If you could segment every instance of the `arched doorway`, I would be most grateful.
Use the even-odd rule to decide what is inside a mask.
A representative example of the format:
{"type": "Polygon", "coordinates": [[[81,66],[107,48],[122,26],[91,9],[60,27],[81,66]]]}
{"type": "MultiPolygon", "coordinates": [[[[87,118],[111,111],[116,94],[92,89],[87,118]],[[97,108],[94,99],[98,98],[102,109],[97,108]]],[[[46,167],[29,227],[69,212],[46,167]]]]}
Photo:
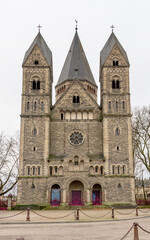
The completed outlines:
{"type": "Polygon", "coordinates": [[[51,205],[54,206],[59,206],[60,204],[61,199],[61,195],[60,186],[58,184],[54,184],[51,188],[51,205]]]}
{"type": "Polygon", "coordinates": [[[70,183],[69,188],[69,205],[84,205],[84,186],[82,182],[80,181],[74,181],[70,183]]]}
{"type": "Polygon", "coordinates": [[[92,201],[93,205],[101,205],[102,203],[102,188],[100,184],[94,184],[92,190],[92,201]]]}

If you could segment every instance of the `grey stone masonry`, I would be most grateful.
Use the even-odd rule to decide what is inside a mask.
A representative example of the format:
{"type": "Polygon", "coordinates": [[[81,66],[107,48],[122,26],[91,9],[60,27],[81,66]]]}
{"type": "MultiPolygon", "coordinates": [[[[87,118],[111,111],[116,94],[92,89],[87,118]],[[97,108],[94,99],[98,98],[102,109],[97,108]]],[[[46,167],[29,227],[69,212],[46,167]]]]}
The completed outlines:
{"type": "MultiPolygon", "coordinates": [[[[125,203],[131,204],[135,204],[133,165],[131,115],[129,79],[129,63],[125,51],[115,36],[111,35],[109,39],[110,44],[109,49],[105,46],[102,51],[102,55],[103,62],[100,66],[101,103],[98,106],[97,99],[97,87],[94,80],[90,81],[92,74],[90,69],[90,76],[86,76],[87,73],[85,65],[80,64],[80,74],[84,73],[83,79],[77,75],[72,79],[69,78],[69,67],[65,62],[65,79],[56,85],[56,102],[52,106],[52,85],[53,79],[52,54],[50,50],[46,53],[47,46],[41,34],[34,41],[26,54],[23,65],[23,77],[20,140],[20,158],[18,182],[18,204],[30,204],[67,205],[77,205],[125,203]],[[40,45],[43,40],[45,45],[40,45]]],[[[71,63],[71,74],[77,68],[76,64],[85,61],[81,46],[75,41],[67,58],[67,64],[71,63]],[[70,54],[73,61],[69,58],[70,54]]]]}

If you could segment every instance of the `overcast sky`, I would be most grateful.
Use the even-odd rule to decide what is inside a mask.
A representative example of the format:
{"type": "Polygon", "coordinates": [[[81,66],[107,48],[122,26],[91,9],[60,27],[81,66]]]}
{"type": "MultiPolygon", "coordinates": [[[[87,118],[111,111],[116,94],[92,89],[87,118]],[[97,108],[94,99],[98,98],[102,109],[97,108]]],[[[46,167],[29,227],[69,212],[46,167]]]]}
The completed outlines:
{"type": "Polygon", "coordinates": [[[22,63],[25,53],[37,34],[38,30],[37,28],[38,24],[42,25],[41,32],[53,54],[53,71],[54,75],[53,92],[53,104],[55,97],[54,87],[56,84],[75,32],[75,19],[78,19],[78,33],[87,57],[96,82],[99,88],[99,54],[104,45],[111,33],[111,24],[115,26],[114,32],[127,53],[130,63],[130,76],[131,98],[132,107],[137,106],[149,105],[150,79],[149,75],[150,67],[150,0],[127,0],[125,1],[117,0],[43,0],[2,0],[0,4],[0,21],[1,25],[0,52],[0,125],[0,131],[4,131],[6,134],[13,135],[20,127],[21,98],[22,86],[22,63]]]}

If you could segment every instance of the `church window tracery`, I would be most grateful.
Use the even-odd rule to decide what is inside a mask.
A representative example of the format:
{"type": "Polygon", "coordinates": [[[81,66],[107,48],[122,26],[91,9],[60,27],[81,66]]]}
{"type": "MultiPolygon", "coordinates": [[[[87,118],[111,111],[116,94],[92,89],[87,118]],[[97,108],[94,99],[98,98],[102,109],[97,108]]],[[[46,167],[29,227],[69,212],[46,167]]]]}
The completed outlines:
{"type": "Polygon", "coordinates": [[[81,132],[73,132],[72,134],[71,132],[70,139],[70,143],[75,145],[79,145],[83,143],[83,136],[81,132]]]}

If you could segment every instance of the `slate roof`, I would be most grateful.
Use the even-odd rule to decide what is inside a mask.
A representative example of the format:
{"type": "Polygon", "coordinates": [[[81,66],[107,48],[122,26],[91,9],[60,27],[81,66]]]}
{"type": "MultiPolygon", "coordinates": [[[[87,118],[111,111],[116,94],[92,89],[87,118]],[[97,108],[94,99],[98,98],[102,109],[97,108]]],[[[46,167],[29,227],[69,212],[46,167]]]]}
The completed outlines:
{"type": "Polygon", "coordinates": [[[29,48],[26,52],[25,55],[23,62],[23,64],[24,64],[28,57],[30,55],[32,51],[36,44],[38,46],[43,54],[43,55],[47,62],[50,67],[52,64],[52,53],[45,41],[40,32],[39,32],[29,48]]]}
{"type": "Polygon", "coordinates": [[[115,44],[116,44],[122,54],[125,59],[125,60],[127,63],[128,65],[129,63],[129,62],[126,51],[125,51],[115,35],[114,32],[112,32],[109,38],[103,48],[101,52],[100,53],[100,67],[102,68],[108,57],[115,44]]]}
{"type": "Polygon", "coordinates": [[[76,32],[73,40],[69,51],[67,56],[62,70],[58,81],[57,84],[58,85],[62,83],[67,80],[72,80],[76,79],[81,80],[86,80],[91,83],[97,86],[92,73],[88,62],[85,54],[81,43],[78,34],[76,30],[76,32]]]}

